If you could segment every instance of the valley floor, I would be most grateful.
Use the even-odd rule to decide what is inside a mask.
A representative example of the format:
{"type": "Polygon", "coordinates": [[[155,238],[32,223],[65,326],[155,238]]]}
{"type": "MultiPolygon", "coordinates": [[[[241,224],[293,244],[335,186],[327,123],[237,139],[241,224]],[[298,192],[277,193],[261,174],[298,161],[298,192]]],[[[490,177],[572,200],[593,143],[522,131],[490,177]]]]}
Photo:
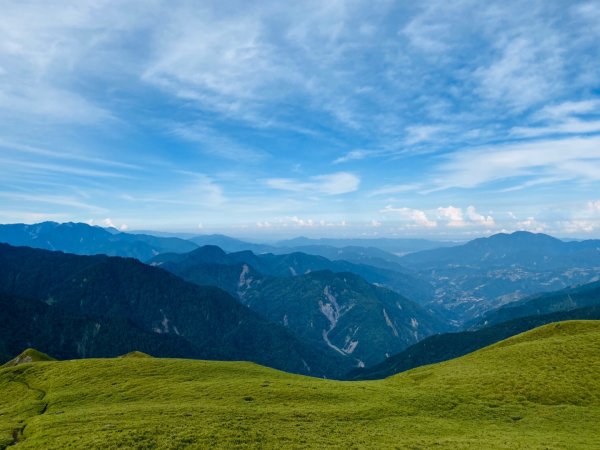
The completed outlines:
{"type": "Polygon", "coordinates": [[[383,380],[363,382],[338,382],[293,375],[247,363],[144,358],[100,359],[30,363],[0,370],[0,447],[59,449],[72,448],[370,448],[449,448],[545,449],[600,448],[600,321],[579,321],[553,324],[530,331],[456,360],[417,369],[383,380]]]}

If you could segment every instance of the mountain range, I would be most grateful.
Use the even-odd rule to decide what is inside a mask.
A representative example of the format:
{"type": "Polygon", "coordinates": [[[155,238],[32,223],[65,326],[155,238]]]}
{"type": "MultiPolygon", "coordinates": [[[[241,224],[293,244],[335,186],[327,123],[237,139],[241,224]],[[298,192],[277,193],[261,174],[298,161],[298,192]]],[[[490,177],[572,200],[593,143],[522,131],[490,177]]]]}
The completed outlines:
{"type": "Polygon", "coordinates": [[[176,274],[199,284],[205,284],[216,285],[230,292],[238,292],[239,274],[244,270],[254,271],[264,276],[281,277],[297,276],[320,270],[329,270],[333,272],[348,272],[355,273],[371,283],[387,287],[407,297],[420,303],[427,303],[433,296],[433,286],[415,276],[409,270],[399,266],[397,271],[363,264],[357,264],[342,260],[333,261],[320,256],[297,252],[286,254],[255,254],[250,251],[227,253],[217,246],[205,246],[185,254],[163,254],[151,259],[148,264],[157,265],[176,274]],[[221,275],[209,275],[219,266],[226,266],[230,268],[222,268],[224,272],[232,271],[231,266],[237,267],[229,276],[221,275]],[[220,281],[216,280],[213,276],[226,276],[220,281]],[[248,269],[243,269],[244,265],[248,265],[248,269]],[[235,276],[236,269],[238,276],[235,276]]]}
{"type": "MultiPolygon", "coordinates": [[[[61,358],[106,357],[138,350],[158,356],[222,359],[244,359],[293,372],[337,378],[345,376],[371,378],[455,357],[551,320],[595,318],[600,296],[600,241],[562,241],[546,235],[523,232],[493,235],[463,244],[419,251],[401,256],[372,245],[374,240],[314,240],[303,238],[269,244],[254,244],[221,235],[199,236],[190,239],[129,233],[82,224],[46,222],[34,225],[0,225],[0,241],[64,251],[68,253],[0,244],[0,360],[9,360],[24,348],[33,346],[61,358]],[[227,246],[231,251],[225,251],[209,242],[227,246]]],[[[432,243],[416,241],[412,249],[432,243]]]]}
{"type": "Polygon", "coordinates": [[[191,241],[172,237],[157,237],[152,235],[123,233],[115,229],[110,229],[79,223],[66,223],[44,222],[31,225],[19,224],[0,225],[0,241],[16,246],[25,246],[50,250],[58,250],[69,253],[86,255],[103,254],[114,256],[133,257],[143,261],[147,260],[161,253],[170,252],[188,252],[199,247],[191,241]]]}
{"type": "MultiPolygon", "coordinates": [[[[299,253],[284,255],[256,255],[248,251],[228,254],[216,246],[205,246],[186,254],[157,256],[152,262],[195,284],[217,286],[238,297],[242,303],[272,322],[283,325],[300,339],[311,344],[332,349],[341,355],[348,356],[358,365],[375,363],[428,335],[449,329],[442,320],[412,301],[393,291],[367,282],[388,275],[388,271],[363,265],[356,265],[343,261],[330,261],[321,257],[299,253]]],[[[408,290],[411,280],[407,275],[392,273],[396,280],[406,280],[408,290]]],[[[416,279],[410,292],[414,292],[419,282],[416,279]]]]}
{"type": "Polygon", "coordinates": [[[435,241],[424,239],[390,238],[325,238],[313,239],[305,237],[298,237],[292,239],[277,241],[276,246],[286,248],[293,248],[311,246],[327,246],[337,248],[353,247],[374,248],[393,254],[400,255],[437,248],[455,246],[458,242],[435,241]]]}
{"type": "Polygon", "coordinates": [[[539,292],[549,292],[580,284],[590,283],[600,278],[600,241],[596,240],[565,242],[547,235],[524,232],[517,232],[510,234],[497,234],[487,238],[480,238],[459,246],[429,250],[403,256],[400,263],[410,268],[419,276],[433,285],[435,289],[434,298],[430,305],[451,320],[463,323],[473,320],[491,310],[539,292]]]}
{"type": "Polygon", "coordinates": [[[479,319],[471,328],[477,328],[492,325],[522,317],[548,314],[560,311],[568,311],[600,304],[600,280],[592,283],[576,286],[554,292],[537,294],[509,304],[489,312],[479,319]]]}
{"type": "MultiPolygon", "coordinates": [[[[104,334],[94,334],[94,328],[104,329],[103,324],[93,320],[98,317],[119,322],[120,326],[109,332],[125,335],[134,335],[139,341],[141,332],[152,333],[152,340],[167,335],[169,340],[184,338],[191,353],[188,357],[231,360],[240,359],[249,360],[284,370],[318,376],[337,376],[344,367],[352,367],[334,350],[319,350],[299,341],[282,326],[266,321],[219,288],[189,283],[159,268],[148,266],[134,259],[103,256],[82,256],[0,244],[0,291],[10,295],[5,301],[26,298],[39,301],[31,305],[37,315],[27,317],[27,311],[21,315],[33,330],[27,339],[32,340],[36,335],[39,326],[51,329],[57,321],[70,317],[85,318],[70,335],[80,338],[75,344],[60,340],[60,334],[49,333],[51,341],[37,347],[44,352],[52,345],[59,346],[64,343],[64,352],[74,348],[81,352],[88,347],[90,338],[102,338],[104,334]],[[57,319],[45,317],[50,312],[57,315],[57,319]],[[86,332],[93,322],[92,333],[86,332]]],[[[85,353],[86,356],[104,356],[108,350],[97,343],[103,350],[96,353],[85,353]]],[[[109,350],[112,355],[123,353],[124,345],[109,350]]],[[[147,345],[150,354],[154,351],[147,345]]],[[[128,351],[140,348],[130,347],[128,351]]]]}

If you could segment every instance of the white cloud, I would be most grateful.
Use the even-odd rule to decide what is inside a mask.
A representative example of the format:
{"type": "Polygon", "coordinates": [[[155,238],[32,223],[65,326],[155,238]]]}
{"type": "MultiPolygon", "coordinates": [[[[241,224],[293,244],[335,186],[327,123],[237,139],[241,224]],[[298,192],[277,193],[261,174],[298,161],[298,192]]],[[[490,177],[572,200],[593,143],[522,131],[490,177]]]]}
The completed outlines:
{"type": "Polygon", "coordinates": [[[363,150],[354,150],[349,152],[343,156],[339,157],[333,161],[333,164],[338,164],[347,162],[352,161],[361,160],[369,156],[372,152],[367,151],[363,150]]]}
{"type": "Polygon", "coordinates": [[[600,120],[594,120],[586,121],[575,119],[571,119],[566,121],[552,125],[531,127],[515,127],[511,129],[511,133],[516,136],[530,137],[534,137],[552,134],[583,134],[600,132],[600,120]]]}
{"type": "Polygon", "coordinates": [[[388,205],[379,211],[381,214],[395,214],[406,220],[412,221],[414,226],[425,228],[435,228],[441,222],[450,228],[481,227],[486,227],[488,228],[497,226],[492,216],[479,214],[474,206],[468,206],[465,213],[461,208],[452,206],[444,207],[438,207],[435,211],[438,220],[430,220],[425,211],[403,207],[399,208],[388,205]]]}
{"type": "Polygon", "coordinates": [[[467,207],[466,211],[463,212],[462,208],[451,206],[445,207],[439,207],[437,210],[438,219],[445,221],[447,226],[451,228],[478,227],[495,227],[496,225],[494,218],[490,215],[486,216],[477,212],[475,207],[471,205],[467,207]]]}
{"type": "Polygon", "coordinates": [[[407,127],[406,132],[407,134],[404,142],[408,145],[412,145],[421,143],[426,142],[437,139],[441,133],[448,130],[448,127],[444,126],[432,125],[416,125],[407,127]]]}
{"type": "Polygon", "coordinates": [[[384,195],[390,195],[414,191],[418,190],[422,188],[422,186],[418,184],[401,184],[397,185],[391,185],[383,186],[379,188],[372,191],[368,194],[370,197],[384,195]]]}
{"type": "MultiPolygon", "coordinates": [[[[162,208],[166,205],[174,205],[180,209],[185,208],[191,208],[195,209],[199,208],[216,210],[222,208],[229,200],[225,194],[222,186],[211,177],[203,173],[178,170],[175,172],[178,177],[182,179],[177,186],[167,190],[163,190],[156,192],[152,195],[139,195],[121,194],[120,198],[129,202],[136,204],[144,204],[151,205],[156,208],[162,208]]],[[[202,223],[198,223],[198,228],[201,228],[202,223]]]]}
{"type": "Polygon", "coordinates": [[[467,225],[464,219],[463,213],[461,208],[451,206],[446,207],[441,207],[437,209],[438,218],[447,220],[447,226],[459,228],[467,225]]]}
{"type": "Polygon", "coordinates": [[[111,218],[106,218],[102,220],[102,225],[105,227],[109,228],[113,228],[123,232],[127,230],[129,228],[127,224],[124,223],[118,226],[114,224],[114,223],[111,218]]]}
{"type": "Polygon", "coordinates": [[[591,100],[573,101],[564,102],[557,104],[553,104],[545,106],[538,112],[534,114],[534,118],[538,120],[560,120],[577,115],[596,112],[600,111],[600,100],[596,99],[591,100]]]}
{"type": "Polygon", "coordinates": [[[480,214],[476,212],[475,206],[469,206],[466,211],[466,215],[469,220],[475,224],[484,226],[491,227],[495,226],[495,222],[493,216],[485,216],[480,214]]]}
{"type": "Polygon", "coordinates": [[[266,184],[270,187],[274,189],[296,192],[320,194],[329,196],[334,195],[338,195],[353,192],[357,190],[360,184],[360,178],[353,174],[344,172],[335,173],[310,177],[307,181],[303,181],[295,179],[285,178],[274,178],[266,180],[266,184]]]}
{"type": "Polygon", "coordinates": [[[80,211],[86,211],[86,213],[98,214],[107,213],[106,209],[89,203],[86,199],[77,198],[72,196],[62,195],[27,194],[17,192],[0,192],[0,198],[4,199],[6,202],[17,203],[32,205],[49,209],[55,209],[56,206],[66,207],[68,209],[73,208],[80,211]]]}
{"type": "Polygon", "coordinates": [[[390,205],[388,205],[379,211],[380,213],[385,214],[394,214],[400,216],[402,219],[412,221],[408,226],[409,227],[436,228],[437,222],[429,219],[424,211],[421,210],[404,207],[397,208],[390,205]]]}
{"type": "Polygon", "coordinates": [[[462,150],[450,154],[446,157],[447,161],[440,166],[437,181],[439,189],[455,187],[472,188],[489,182],[519,177],[534,177],[538,179],[546,177],[550,181],[559,177],[564,180],[593,181],[600,181],[600,136],[584,138],[580,137],[519,143],[462,150]]]}
{"type": "Polygon", "coordinates": [[[540,222],[533,217],[529,217],[522,221],[521,221],[516,224],[517,229],[524,231],[528,231],[538,233],[543,233],[548,227],[547,223],[540,222]]]}
{"type": "Polygon", "coordinates": [[[562,223],[562,231],[568,233],[589,233],[595,231],[597,224],[590,220],[573,220],[562,223]]]}
{"type": "Polygon", "coordinates": [[[592,201],[588,202],[587,207],[589,211],[596,213],[600,213],[600,200],[595,200],[597,201],[592,201]]]}
{"type": "Polygon", "coordinates": [[[258,221],[257,223],[256,221],[256,226],[259,228],[271,228],[274,226],[268,221],[258,221]]]}
{"type": "Polygon", "coordinates": [[[382,223],[380,221],[376,220],[371,220],[370,224],[371,226],[376,228],[381,227],[382,223]]]}
{"type": "Polygon", "coordinates": [[[113,223],[111,218],[104,218],[106,219],[102,220],[102,224],[106,227],[113,228],[119,228],[113,223]]]}
{"type": "Polygon", "coordinates": [[[522,36],[504,42],[500,40],[500,56],[487,66],[480,67],[474,74],[480,83],[479,91],[482,96],[497,103],[502,103],[518,110],[523,110],[548,98],[549,94],[557,91],[557,84],[555,80],[562,69],[563,61],[557,49],[560,49],[559,44],[551,33],[543,42],[522,36]]]}
{"type": "Polygon", "coordinates": [[[258,163],[267,156],[264,152],[253,149],[239,143],[232,139],[217,132],[206,125],[197,122],[190,125],[178,124],[172,124],[168,129],[171,134],[188,141],[194,142],[199,144],[199,150],[204,153],[213,155],[234,161],[242,161],[246,163],[258,163]]]}
{"type": "Polygon", "coordinates": [[[515,127],[511,129],[511,134],[517,136],[530,137],[534,137],[552,134],[583,134],[600,132],[600,121],[592,117],[600,112],[600,100],[594,98],[593,100],[575,101],[570,101],[546,106],[534,114],[532,118],[536,124],[535,126],[525,126],[515,127]],[[586,115],[591,116],[581,119],[581,115],[586,115]]]}

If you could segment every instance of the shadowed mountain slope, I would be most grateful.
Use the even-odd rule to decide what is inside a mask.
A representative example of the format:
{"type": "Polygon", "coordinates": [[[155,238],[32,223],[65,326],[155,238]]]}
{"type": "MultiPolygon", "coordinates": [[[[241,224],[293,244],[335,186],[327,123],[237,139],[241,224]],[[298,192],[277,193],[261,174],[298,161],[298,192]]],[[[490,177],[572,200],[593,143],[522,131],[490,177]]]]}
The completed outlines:
{"type": "MultiPolygon", "coordinates": [[[[233,359],[250,360],[289,371],[316,375],[337,376],[345,361],[333,351],[319,351],[298,341],[283,327],[264,320],[225,292],[215,287],[202,287],[185,281],[161,269],[145,265],[134,259],[100,256],[80,256],[23,247],[13,247],[3,244],[0,247],[0,290],[12,295],[30,298],[58,308],[67,315],[79,317],[89,316],[127,320],[145,332],[183,338],[199,351],[197,357],[209,359],[233,359]]],[[[138,349],[157,354],[151,348],[127,348],[124,352],[138,349]]]]}

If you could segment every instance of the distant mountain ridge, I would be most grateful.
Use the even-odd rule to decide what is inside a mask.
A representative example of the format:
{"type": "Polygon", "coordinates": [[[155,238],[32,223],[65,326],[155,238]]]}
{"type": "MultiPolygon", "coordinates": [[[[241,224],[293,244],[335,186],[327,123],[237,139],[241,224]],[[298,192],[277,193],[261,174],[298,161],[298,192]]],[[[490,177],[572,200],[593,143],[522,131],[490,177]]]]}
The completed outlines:
{"type": "Polygon", "coordinates": [[[588,266],[592,264],[600,267],[600,240],[571,241],[566,242],[545,234],[519,231],[511,234],[501,233],[485,238],[479,238],[462,245],[446,248],[439,248],[406,255],[401,259],[404,264],[408,264],[412,267],[438,267],[445,264],[484,267],[505,266],[513,266],[527,268],[535,267],[549,270],[571,266],[576,267],[583,265],[588,266]]]}
{"type": "Polygon", "coordinates": [[[111,256],[133,257],[143,261],[147,260],[161,253],[170,252],[188,252],[198,247],[193,242],[179,238],[169,237],[158,237],[149,235],[124,233],[114,229],[108,229],[81,223],[66,223],[44,222],[32,225],[16,224],[0,225],[0,241],[15,246],[25,246],[50,250],[59,250],[64,252],[84,255],[105,254],[111,256]]]}
{"type": "Polygon", "coordinates": [[[491,310],[540,292],[549,292],[580,284],[590,283],[600,278],[600,240],[577,241],[565,242],[547,235],[524,232],[516,232],[511,234],[497,234],[487,238],[476,239],[460,246],[430,250],[410,254],[401,258],[401,263],[415,271],[420,277],[430,282],[436,289],[435,300],[430,304],[447,317],[462,322],[468,322],[491,310]]]}
{"type": "Polygon", "coordinates": [[[304,237],[299,237],[291,239],[278,241],[275,246],[291,248],[310,246],[326,246],[339,248],[348,247],[355,247],[376,248],[386,252],[397,254],[403,254],[443,247],[451,247],[458,244],[454,242],[438,241],[433,241],[425,239],[397,238],[323,238],[315,239],[304,237]]]}
{"type": "Polygon", "coordinates": [[[213,234],[209,235],[201,235],[190,238],[189,240],[194,243],[199,247],[206,246],[216,246],[227,252],[237,252],[247,250],[260,254],[261,253],[275,252],[279,249],[275,246],[264,244],[250,242],[234,238],[220,234],[213,234]]]}
{"type": "Polygon", "coordinates": [[[352,272],[364,278],[369,282],[387,287],[418,303],[430,302],[434,294],[432,286],[414,275],[408,270],[398,266],[398,271],[361,264],[357,264],[342,260],[330,260],[320,256],[297,252],[285,254],[256,254],[251,251],[227,253],[217,246],[208,245],[185,254],[163,254],[151,259],[149,263],[161,267],[198,284],[215,285],[233,294],[238,291],[239,276],[245,264],[250,267],[246,270],[257,272],[262,276],[283,277],[297,276],[320,270],[329,270],[333,272],[352,272]],[[234,266],[238,269],[232,271],[224,266],[234,266]],[[220,275],[216,272],[217,266],[222,266],[220,275]],[[231,271],[229,275],[224,274],[231,271]]]}
{"type": "Polygon", "coordinates": [[[600,305],[600,280],[592,283],[571,287],[560,291],[547,293],[540,293],[491,311],[478,320],[474,327],[475,328],[492,325],[510,320],[533,315],[548,314],[563,311],[568,311],[581,308],[600,305]]]}

